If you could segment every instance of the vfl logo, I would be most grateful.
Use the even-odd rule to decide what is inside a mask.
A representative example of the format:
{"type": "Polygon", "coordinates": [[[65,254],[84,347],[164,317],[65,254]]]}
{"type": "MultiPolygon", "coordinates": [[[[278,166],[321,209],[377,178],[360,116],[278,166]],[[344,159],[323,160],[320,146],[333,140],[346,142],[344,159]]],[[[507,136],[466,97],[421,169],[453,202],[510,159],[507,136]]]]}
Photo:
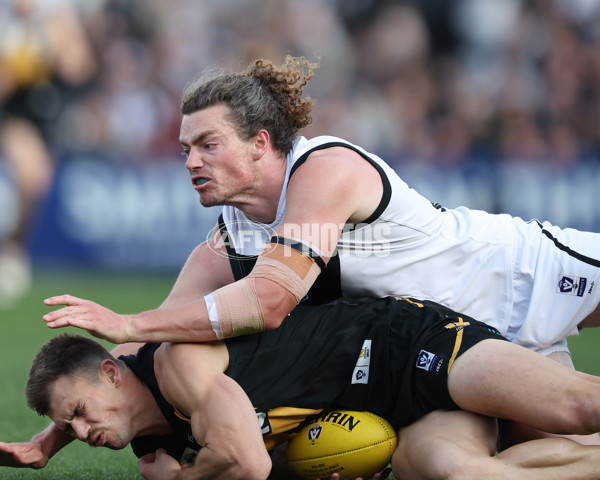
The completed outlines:
{"type": "Polygon", "coordinates": [[[559,279],[557,288],[557,292],[560,293],[570,295],[574,295],[582,297],[586,289],[587,283],[587,279],[583,277],[578,277],[566,275],[562,275],[559,279]]]}
{"type": "Polygon", "coordinates": [[[427,371],[432,371],[437,362],[438,356],[430,352],[423,350],[422,349],[419,353],[416,364],[416,367],[427,371]]]}
{"type": "Polygon", "coordinates": [[[308,438],[312,443],[314,446],[316,440],[320,437],[322,430],[322,426],[318,425],[320,424],[314,424],[308,431],[308,438]]]}
{"type": "Polygon", "coordinates": [[[256,413],[262,435],[266,435],[271,434],[272,430],[268,417],[267,413],[263,412],[259,412],[257,411],[256,413]]]}
{"type": "Polygon", "coordinates": [[[359,356],[354,369],[351,384],[368,384],[369,373],[370,367],[371,349],[372,341],[369,339],[365,339],[362,346],[359,356]]]}

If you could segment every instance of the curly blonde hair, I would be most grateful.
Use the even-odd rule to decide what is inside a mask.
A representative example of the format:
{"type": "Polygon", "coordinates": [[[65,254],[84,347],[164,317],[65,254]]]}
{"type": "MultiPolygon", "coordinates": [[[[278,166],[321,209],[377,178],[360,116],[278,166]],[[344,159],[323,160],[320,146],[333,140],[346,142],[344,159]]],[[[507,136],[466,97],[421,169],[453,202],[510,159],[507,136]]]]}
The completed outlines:
{"type": "Polygon", "coordinates": [[[290,151],[294,140],[301,129],[312,122],[311,111],[315,103],[311,98],[302,96],[304,88],[319,65],[301,57],[287,56],[283,65],[279,67],[274,66],[272,62],[262,59],[255,60],[243,73],[234,73],[221,70],[205,72],[184,89],[181,102],[181,113],[185,116],[218,104],[226,105],[229,109],[228,119],[233,123],[240,138],[247,140],[253,137],[259,130],[264,129],[269,132],[274,148],[284,155],[290,151]]]}

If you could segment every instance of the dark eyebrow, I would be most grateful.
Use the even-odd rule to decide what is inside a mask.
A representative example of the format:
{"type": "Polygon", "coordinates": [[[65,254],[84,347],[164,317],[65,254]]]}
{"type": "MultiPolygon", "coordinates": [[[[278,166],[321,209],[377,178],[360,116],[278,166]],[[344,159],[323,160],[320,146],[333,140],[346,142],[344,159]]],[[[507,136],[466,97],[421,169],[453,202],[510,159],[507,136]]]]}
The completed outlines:
{"type": "Polygon", "coordinates": [[[72,413],[69,418],[72,420],[73,419],[81,414],[82,409],[82,405],[79,401],[73,408],[72,413]]]}

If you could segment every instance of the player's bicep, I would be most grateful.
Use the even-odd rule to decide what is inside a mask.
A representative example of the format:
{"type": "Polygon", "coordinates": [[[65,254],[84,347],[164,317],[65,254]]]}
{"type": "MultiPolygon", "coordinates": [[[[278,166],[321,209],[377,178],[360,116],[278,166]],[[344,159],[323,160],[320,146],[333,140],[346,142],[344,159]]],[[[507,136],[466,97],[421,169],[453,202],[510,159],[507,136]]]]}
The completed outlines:
{"type": "Polygon", "coordinates": [[[190,417],[194,438],[203,447],[200,452],[196,461],[200,463],[212,462],[220,465],[224,468],[237,468],[241,466],[256,465],[262,469],[265,463],[270,461],[264,445],[258,421],[252,405],[246,394],[236,382],[223,373],[225,366],[222,346],[209,345],[173,344],[164,349],[161,354],[160,388],[168,402],[190,417]]]}
{"type": "Polygon", "coordinates": [[[218,449],[234,444],[243,449],[246,443],[257,443],[260,451],[264,448],[259,423],[253,408],[246,394],[235,381],[223,374],[212,382],[210,395],[201,406],[196,402],[196,408],[192,415],[192,426],[194,430],[194,434],[199,436],[205,446],[211,446],[218,449]]]}
{"type": "Polygon", "coordinates": [[[209,396],[212,380],[225,370],[226,358],[222,352],[223,345],[216,343],[164,343],[155,351],[155,371],[160,390],[170,404],[183,411],[189,413],[195,408],[196,403],[201,405],[209,396]]]}
{"type": "Polygon", "coordinates": [[[325,261],[333,255],[340,235],[347,224],[357,223],[369,217],[379,204],[383,190],[381,177],[375,168],[357,153],[347,148],[337,147],[314,152],[304,164],[300,166],[291,178],[287,188],[286,213],[283,224],[277,229],[277,234],[289,238],[299,239],[321,253],[325,261]]]}
{"type": "MultiPolygon", "coordinates": [[[[335,197],[336,190],[330,185],[327,191],[316,194],[310,193],[306,181],[302,179],[289,186],[286,203],[286,214],[283,222],[276,231],[277,236],[298,240],[312,249],[327,261],[332,256],[341,233],[351,213],[350,205],[339,196],[335,197]]],[[[310,188],[316,190],[324,188],[318,184],[313,184],[310,188]]]]}
{"type": "Polygon", "coordinates": [[[271,460],[263,441],[259,423],[253,408],[246,394],[234,380],[222,374],[211,383],[210,395],[202,405],[196,404],[196,409],[191,414],[193,435],[203,447],[196,458],[194,467],[205,469],[211,464],[223,474],[223,478],[265,478],[271,468],[271,460]]]}

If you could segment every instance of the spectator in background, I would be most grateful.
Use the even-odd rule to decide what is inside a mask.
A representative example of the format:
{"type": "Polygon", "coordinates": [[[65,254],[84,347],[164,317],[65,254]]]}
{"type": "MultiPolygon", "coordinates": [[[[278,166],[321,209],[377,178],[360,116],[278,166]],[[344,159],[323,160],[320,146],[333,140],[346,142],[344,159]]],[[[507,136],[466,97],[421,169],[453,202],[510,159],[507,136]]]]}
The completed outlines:
{"type": "Polygon", "coordinates": [[[95,72],[96,66],[86,35],[75,12],[65,3],[51,8],[38,0],[11,0],[9,8],[0,10],[0,140],[0,151],[7,164],[18,193],[18,210],[14,226],[0,245],[0,307],[10,305],[28,291],[31,279],[30,265],[27,248],[29,231],[40,203],[48,190],[53,176],[53,145],[55,122],[64,106],[74,94],[75,90],[86,84],[95,72]]]}
{"type": "Polygon", "coordinates": [[[598,109],[599,32],[596,27],[600,12],[598,2],[535,1],[459,0],[455,2],[432,0],[397,2],[382,0],[359,5],[353,1],[340,6],[356,56],[354,74],[360,64],[374,89],[382,92],[388,107],[379,111],[397,130],[395,135],[377,145],[371,145],[368,139],[343,133],[346,137],[357,138],[367,146],[394,156],[396,169],[412,163],[423,165],[459,167],[480,158],[492,160],[568,167],[591,155],[598,161],[597,113],[598,109]],[[407,48],[387,48],[386,45],[401,45],[407,48]]]}
{"type": "Polygon", "coordinates": [[[192,0],[133,2],[129,0],[73,1],[82,12],[84,28],[91,40],[102,72],[90,92],[71,104],[59,121],[62,148],[97,152],[124,162],[150,156],[177,158],[173,139],[176,135],[180,117],[168,107],[176,102],[183,85],[198,71],[210,65],[244,65],[253,58],[261,57],[281,61],[287,53],[321,59],[321,75],[307,91],[319,98],[322,105],[307,133],[327,131],[386,155],[398,169],[414,164],[437,167],[458,168],[477,160],[529,163],[568,167],[590,156],[597,160],[600,70],[599,37],[596,26],[600,8],[595,2],[496,0],[344,1],[312,0],[305,2],[263,0],[196,3],[192,0]]]}
{"type": "Polygon", "coordinates": [[[102,67],[92,88],[66,111],[62,119],[63,126],[61,142],[67,149],[96,153],[122,163],[131,163],[147,157],[148,153],[158,156],[164,153],[165,136],[172,132],[171,124],[179,121],[177,112],[172,109],[172,98],[160,82],[157,59],[161,52],[161,47],[156,41],[156,17],[148,6],[127,0],[108,0],[85,12],[83,18],[99,61],[102,67]]]}

